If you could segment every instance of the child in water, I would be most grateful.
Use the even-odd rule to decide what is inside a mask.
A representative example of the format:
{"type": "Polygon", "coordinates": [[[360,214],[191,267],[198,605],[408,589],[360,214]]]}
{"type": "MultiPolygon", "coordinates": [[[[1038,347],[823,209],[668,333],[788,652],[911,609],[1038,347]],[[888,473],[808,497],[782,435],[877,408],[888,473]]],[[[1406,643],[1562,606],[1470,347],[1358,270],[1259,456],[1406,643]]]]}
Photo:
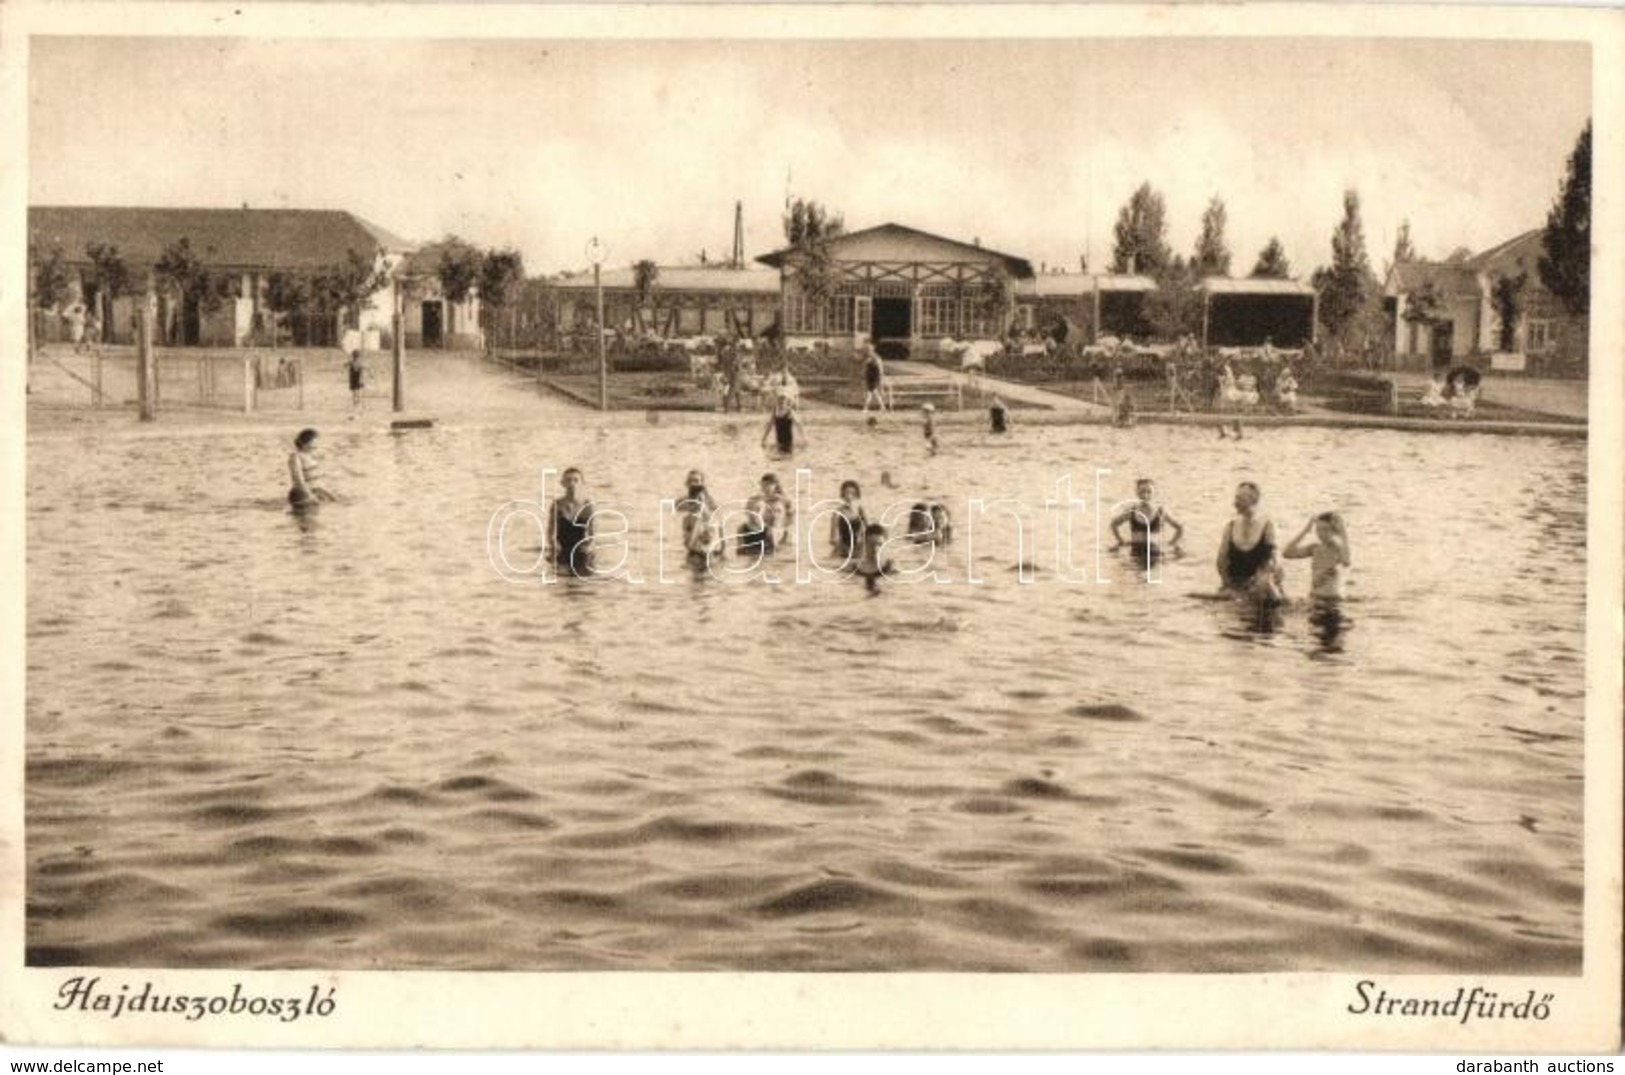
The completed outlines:
{"type": "Polygon", "coordinates": [[[920,501],[912,506],[909,515],[907,536],[910,541],[916,544],[947,545],[951,539],[952,527],[946,508],[940,503],[935,501],[920,501]]]}
{"type": "Polygon", "coordinates": [[[772,554],[783,540],[788,528],[788,518],[793,509],[786,497],[776,475],[769,472],[761,477],[758,492],[748,499],[746,505],[746,521],[741,525],[738,536],[738,547],[742,550],[759,550],[765,554],[772,554]]]}
{"type": "Polygon", "coordinates": [[[1346,526],[1339,513],[1328,511],[1312,517],[1284,549],[1282,555],[1288,559],[1311,558],[1311,601],[1316,604],[1336,604],[1344,598],[1345,573],[1351,562],[1346,526]],[[1316,537],[1306,543],[1312,529],[1316,537]]]}
{"type": "Polygon", "coordinates": [[[890,571],[891,563],[881,557],[880,550],[885,541],[886,531],[883,525],[877,522],[871,522],[864,527],[855,570],[856,574],[864,579],[866,587],[871,595],[878,593],[880,578],[890,571]]]}
{"type": "Polygon", "coordinates": [[[857,481],[847,480],[840,485],[841,503],[832,516],[830,539],[834,552],[843,565],[850,564],[860,551],[868,521],[861,503],[861,491],[857,481]]]}
{"type": "Polygon", "coordinates": [[[688,473],[686,481],[686,495],[676,503],[677,512],[682,519],[684,547],[690,557],[708,560],[721,552],[721,536],[717,533],[714,521],[716,502],[707,489],[704,474],[696,469],[688,473]]]}
{"type": "Polygon", "coordinates": [[[1008,432],[1008,412],[1006,406],[999,397],[994,396],[991,401],[989,409],[990,429],[993,434],[1003,434],[1008,432]]]}
{"type": "Polygon", "coordinates": [[[922,405],[923,423],[923,433],[929,449],[933,455],[937,452],[939,446],[934,423],[935,415],[935,409],[933,404],[928,402],[922,405]]]}

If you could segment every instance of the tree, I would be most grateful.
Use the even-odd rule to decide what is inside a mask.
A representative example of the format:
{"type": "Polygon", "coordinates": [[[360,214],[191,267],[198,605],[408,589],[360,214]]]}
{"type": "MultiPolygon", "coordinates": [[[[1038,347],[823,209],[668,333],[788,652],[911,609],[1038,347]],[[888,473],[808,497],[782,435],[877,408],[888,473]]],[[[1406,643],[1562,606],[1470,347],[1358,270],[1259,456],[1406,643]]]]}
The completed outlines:
{"type": "Polygon", "coordinates": [[[1515,276],[1498,275],[1492,286],[1492,298],[1499,323],[1499,350],[1510,353],[1516,346],[1517,324],[1522,312],[1522,292],[1527,282],[1527,273],[1521,272],[1515,276]]]}
{"type": "Polygon", "coordinates": [[[110,334],[113,321],[113,305],[116,299],[131,292],[133,283],[130,271],[115,246],[103,243],[87,244],[85,252],[92,266],[88,279],[97,291],[101,312],[100,319],[106,333],[110,334]]]}
{"type": "Polygon", "coordinates": [[[344,314],[348,328],[359,327],[360,307],[387,282],[387,277],[375,256],[368,256],[348,247],[343,261],[320,270],[310,280],[311,304],[325,315],[344,314]]]}
{"type": "Polygon", "coordinates": [[[844,231],[844,217],[840,214],[832,212],[816,201],[797,197],[787,207],[783,217],[783,225],[786,241],[790,246],[804,248],[823,240],[835,237],[844,231]]]}
{"type": "Polygon", "coordinates": [[[1287,279],[1291,278],[1291,265],[1285,254],[1283,246],[1277,237],[1272,236],[1268,243],[1261,251],[1250,275],[1254,278],[1287,279]]]}
{"type": "Polygon", "coordinates": [[[1320,293],[1320,319],[1330,334],[1346,343],[1356,321],[1377,293],[1378,287],[1370,268],[1361,219],[1359,195],[1351,188],[1344,193],[1344,216],[1332,237],[1332,264],[1316,273],[1316,285],[1320,293]]]}
{"type": "Polygon", "coordinates": [[[278,345],[279,323],[282,318],[292,318],[303,314],[311,303],[312,291],[310,282],[305,276],[278,270],[267,275],[264,297],[266,307],[272,312],[272,346],[278,345]]]}
{"type": "Polygon", "coordinates": [[[1570,313],[1580,317],[1588,313],[1590,292],[1589,281],[1590,257],[1592,123],[1588,120],[1568,160],[1567,170],[1558,194],[1548,214],[1546,228],[1542,238],[1543,251],[1537,266],[1542,284],[1560,299],[1570,313]]]}
{"type": "Polygon", "coordinates": [[[659,277],[659,267],[653,260],[643,259],[633,265],[633,284],[636,296],[636,307],[634,311],[634,319],[641,336],[645,330],[642,318],[644,309],[653,305],[656,285],[659,277]]]}
{"type": "Polygon", "coordinates": [[[49,310],[55,308],[67,299],[70,293],[70,281],[61,246],[53,246],[42,257],[38,247],[30,243],[30,258],[33,270],[31,280],[34,309],[49,310]]]}
{"type": "Polygon", "coordinates": [[[1221,198],[1214,196],[1202,216],[1202,228],[1191,263],[1192,268],[1198,278],[1213,276],[1228,276],[1231,264],[1231,255],[1227,247],[1224,234],[1227,218],[1226,208],[1221,198]]]}
{"type": "Polygon", "coordinates": [[[1392,260],[1394,265],[1416,260],[1416,254],[1410,238],[1410,224],[1408,219],[1402,222],[1397,234],[1392,260]]]}
{"type": "Polygon", "coordinates": [[[175,306],[193,302],[201,310],[214,309],[218,304],[219,288],[202,260],[193,249],[188,238],[183,236],[166,246],[155,263],[153,271],[159,287],[159,297],[164,306],[159,319],[166,342],[173,342],[172,327],[175,306]]]}
{"type": "Polygon", "coordinates": [[[1157,288],[1145,296],[1143,308],[1144,319],[1156,338],[1165,341],[1177,340],[1188,334],[1201,334],[1202,298],[1196,287],[1201,279],[1194,260],[1188,263],[1176,255],[1157,276],[1157,288]]]}
{"type": "MultiPolygon", "coordinates": [[[[524,269],[522,257],[518,251],[510,247],[486,252],[480,264],[479,281],[478,285],[483,304],[487,311],[488,322],[494,326],[500,313],[510,306],[524,278],[524,269]]],[[[487,334],[488,343],[492,342],[494,334],[487,334]]],[[[514,334],[510,325],[510,337],[514,334]]]]}
{"type": "Polygon", "coordinates": [[[450,303],[462,303],[472,294],[478,282],[482,260],[480,252],[471,244],[454,235],[449,235],[442,241],[437,273],[443,295],[450,303]]]}
{"type": "Polygon", "coordinates": [[[1115,238],[1111,271],[1115,273],[1145,273],[1153,276],[1162,272],[1171,262],[1171,251],[1166,241],[1165,204],[1163,197],[1145,181],[1120,210],[1114,231],[1115,238]]]}

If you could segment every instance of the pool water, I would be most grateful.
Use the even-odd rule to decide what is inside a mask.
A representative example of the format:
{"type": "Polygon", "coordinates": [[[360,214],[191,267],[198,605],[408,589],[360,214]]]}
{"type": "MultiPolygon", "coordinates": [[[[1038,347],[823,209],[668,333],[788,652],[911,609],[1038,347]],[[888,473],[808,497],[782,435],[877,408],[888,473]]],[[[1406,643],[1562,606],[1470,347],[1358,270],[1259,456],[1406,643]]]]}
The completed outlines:
{"type": "MultiPolygon", "coordinates": [[[[303,520],[285,508],[287,436],[257,433],[39,434],[28,441],[27,938],[33,964],[562,970],[1471,971],[1578,973],[1581,953],[1585,458],[1581,441],[1303,429],[1260,431],[1239,443],[1185,428],[1019,427],[1007,438],[948,424],[933,457],[911,421],[875,432],[808,422],[813,443],[791,463],[762,453],[758,419],[652,424],[547,405],[536,422],[390,433],[371,424],[330,429],[321,444],[338,502],[303,520]],[[936,563],[944,582],[883,583],[716,580],[660,546],[661,507],[695,466],[721,499],[748,496],[764,469],[828,498],[847,476],[863,482],[870,510],[930,493],[956,514],[957,538],[936,563]],[[1265,624],[1211,595],[1215,553],[1236,481],[1256,479],[1284,543],[1312,512],[1335,506],[1348,517],[1354,563],[1343,631],[1318,628],[1300,606],[1265,624]],[[544,467],[582,466],[590,498],[627,516],[630,582],[503,578],[488,553],[489,521],[504,502],[540,499],[544,467]],[[1154,476],[1189,551],[1158,566],[1152,583],[1119,553],[1094,554],[1096,474],[1111,500],[1130,498],[1135,476],[1154,476]],[[1063,573],[1047,502],[1066,475],[1086,505],[1072,513],[1078,581],[1063,573]],[[1001,507],[975,518],[971,497],[1027,505],[1024,538],[1001,507]]],[[[520,516],[505,532],[510,563],[535,559],[536,531],[520,516]]],[[[1307,592],[1308,561],[1288,563],[1288,591],[1307,592]]]]}

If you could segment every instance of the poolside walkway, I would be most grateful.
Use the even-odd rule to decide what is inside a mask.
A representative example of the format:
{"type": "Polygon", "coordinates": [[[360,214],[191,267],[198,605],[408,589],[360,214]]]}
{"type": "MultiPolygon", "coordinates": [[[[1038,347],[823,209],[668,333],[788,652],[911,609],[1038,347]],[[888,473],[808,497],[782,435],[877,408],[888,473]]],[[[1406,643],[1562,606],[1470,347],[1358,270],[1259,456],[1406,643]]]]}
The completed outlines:
{"type": "Polygon", "coordinates": [[[927,363],[905,360],[889,360],[886,364],[887,375],[899,379],[949,375],[964,378],[967,387],[974,383],[985,392],[997,395],[1008,403],[1019,403],[1061,412],[1104,416],[1109,414],[1111,408],[1075,397],[985,375],[968,376],[927,363]]]}

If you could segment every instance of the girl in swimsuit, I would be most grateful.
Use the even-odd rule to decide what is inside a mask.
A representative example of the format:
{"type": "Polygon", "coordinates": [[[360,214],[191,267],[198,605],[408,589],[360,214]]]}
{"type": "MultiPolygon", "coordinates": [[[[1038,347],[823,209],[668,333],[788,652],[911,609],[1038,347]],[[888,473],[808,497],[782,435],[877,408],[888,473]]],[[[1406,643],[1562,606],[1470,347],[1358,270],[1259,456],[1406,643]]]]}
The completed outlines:
{"type": "Polygon", "coordinates": [[[582,498],[583,474],[578,468],[569,467],[560,478],[565,492],[552,503],[546,544],[549,562],[575,575],[589,575],[592,570],[592,530],[594,510],[591,502],[582,498]]]}
{"type": "Polygon", "coordinates": [[[787,531],[787,521],[791,510],[776,475],[769,473],[760,478],[759,492],[747,500],[746,507],[747,520],[740,528],[738,542],[741,549],[759,549],[770,555],[782,543],[787,531]]]}
{"type": "Polygon", "coordinates": [[[1277,560],[1277,540],[1274,525],[1269,519],[1254,514],[1262,496],[1259,487],[1251,481],[1240,483],[1235,494],[1236,517],[1226,526],[1216,563],[1223,587],[1230,592],[1251,596],[1259,601],[1278,602],[1285,600],[1279,585],[1280,570],[1277,560]]]}
{"type": "Polygon", "coordinates": [[[331,501],[336,498],[319,485],[319,464],[313,450],[318,435],[316,430],[308,428],[301,431],[295,438],[295,451],[289,455],[289,467],[291,482],[288,498],[291,506],[298,511],[312,507],[321,502],[331,501]]]}
{"type": "Polygon", "coordinates": [[[840,486],[841,504],[832,517],[830,539],[835,553],[840,559],[843,566],[850,564],[859,551],[859,547],[868,526],[868,521],[861,504],[861,491],[857,482],[848,479],[840,486]]]}
{"type": "Polygon", "coordinates": [[[1183,527],[1159,504],[1155,502],[1156,486],[1150,478],[1140,478],[1135,484],[1137,500],[1115,516],[1110,525],[1117,547],[1127,544],[1136,558],[1150,560],[1163,552],[1161,533],[1165,523],[1172,531],[1173,537],[1168,543],[1169,549],[1177,549],[1183,533],[1183,527]],[[1125,542],[1120,529],[1126,523],[1129,528],[1129,540],[1125,542]]]}

